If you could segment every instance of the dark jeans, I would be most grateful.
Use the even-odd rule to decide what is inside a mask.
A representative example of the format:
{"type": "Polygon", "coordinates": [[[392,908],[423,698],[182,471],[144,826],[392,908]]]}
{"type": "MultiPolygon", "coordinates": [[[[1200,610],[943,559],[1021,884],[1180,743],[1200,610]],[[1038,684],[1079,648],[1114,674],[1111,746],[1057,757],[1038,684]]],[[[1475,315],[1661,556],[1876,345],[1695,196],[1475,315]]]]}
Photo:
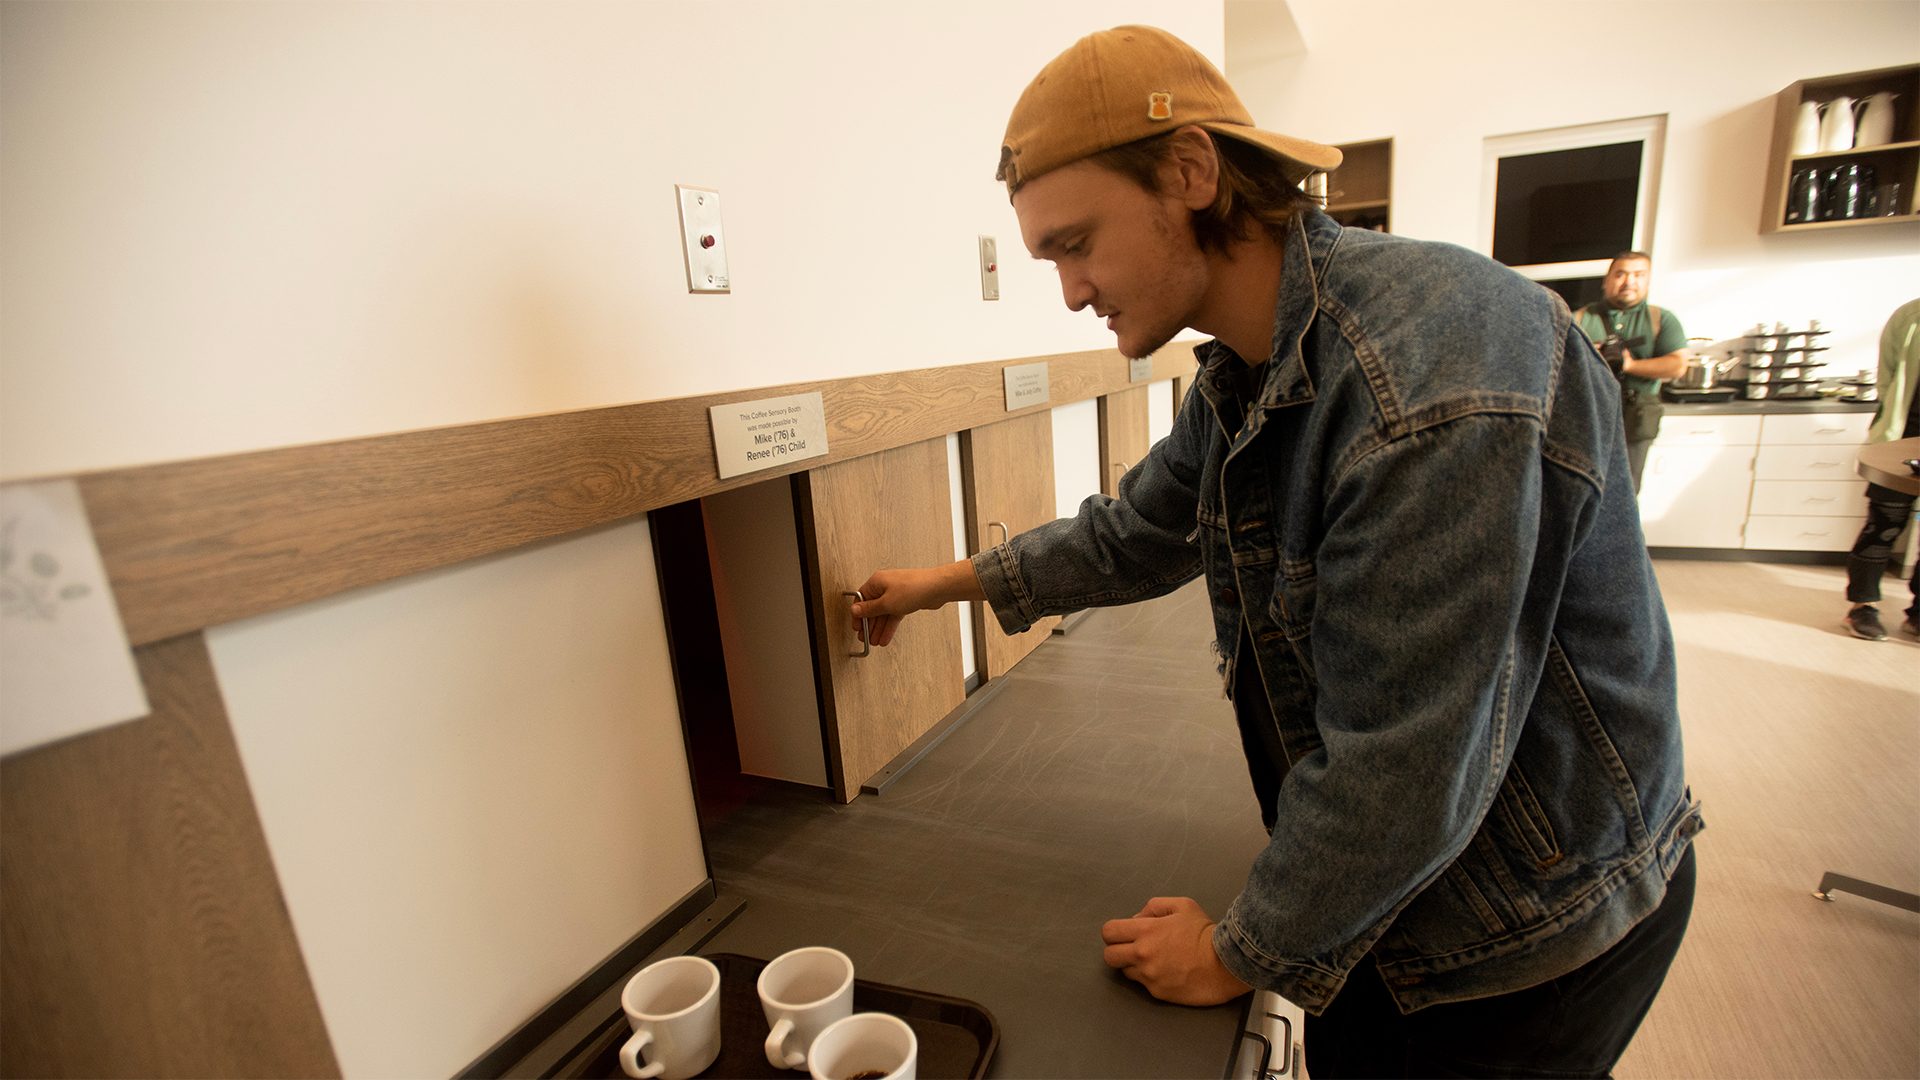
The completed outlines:
{"type": "Polygon", "coordinates": [[[1694,897],[1695,861],[1691,845],[1675,869],[1662,904],[1605,953],[1567,975],[1527,989],[1490,998],[1435,1005],[1404,1016],[1394,1004],[1373,964],[1363,960],[1322,1016],[1307,1016],[1305,1031],[1308,1072],[1317,1080],[1351,1077],[1606,1077],[1635,1033],[1660,988],[1686,930],[1694,897]]]}
{"type": "MultiPolygon", "coordinates": [[[[1873,603],[1881,600],[1881,581],[1892,553],[1891,544],[1903,529],[1916,501],[1915,497],[1870,482],[1867,493],[1868,505],[1866,522],[1849,555],[1847,599],[1854,603],[1873,603]]],[[[1917,566],[1915,577],[1908,588],[1917,594],[1907,610],[1908,616],[1920,621],[1920,571],[1917,566]]]]}
{"type": "MultiPolygon", "coordinates": [[[[1854,603],[1874,603],[1881,599],[1880,580],[1891,557],[1891,544],[1902,530],[1917,498],[1880,485],[1869,483],[1867,520],[1849,555],[1847,599],[1854,603]]],[[[1916,566],[1916,572],[1908,587],[1915,597],[1907,610],[1908,616],[1920,622],[1920,566],[1916,566]]],[[[1902,438],[1911,438],[1920,435],[1920,412],[1909,413],[1902,438]]]]}

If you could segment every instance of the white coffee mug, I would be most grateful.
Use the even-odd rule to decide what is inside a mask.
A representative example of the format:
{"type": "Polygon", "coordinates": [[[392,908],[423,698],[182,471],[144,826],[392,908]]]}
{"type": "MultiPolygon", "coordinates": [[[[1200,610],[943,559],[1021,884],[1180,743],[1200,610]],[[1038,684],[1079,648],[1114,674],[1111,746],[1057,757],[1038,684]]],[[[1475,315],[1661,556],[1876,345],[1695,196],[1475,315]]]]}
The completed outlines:
{"type": "Polygon", "coordinates": [[[812,1080],[916,1080],[917,1039],[911,1027],[897,1017],[883,1013],[859,1013],[835,1022],[819,1034],[811,1049],[809,1069],[812,1080]]]}
{"type": "Polygon", "coordinates": [[[714,963],[699,956],[676,956],[653,963],[631,977],[622,993],[622,1004],[635,1034],[623,1045],[619,1055],[623,1072],[641,1080],[685,1080],[705,1070],[717,1059],[721,1047],[719,1010],[721,975],[714,963]],[[643,1051],[648,1061],[643,1067],[639,1061],[643,1051]]]}
{"type": "Polygon", "coordinates": [[[765,967],[757,980],[757,989],[770,1032],[763,1047],[769,1064],[776,1068],[795,1070],[807,1067],[810,1047],[818,1034],[829,1025],[851,1015],[854,977],[852,961],[844,954],[829,947],[805,947],[782,954],[765,967]]]}

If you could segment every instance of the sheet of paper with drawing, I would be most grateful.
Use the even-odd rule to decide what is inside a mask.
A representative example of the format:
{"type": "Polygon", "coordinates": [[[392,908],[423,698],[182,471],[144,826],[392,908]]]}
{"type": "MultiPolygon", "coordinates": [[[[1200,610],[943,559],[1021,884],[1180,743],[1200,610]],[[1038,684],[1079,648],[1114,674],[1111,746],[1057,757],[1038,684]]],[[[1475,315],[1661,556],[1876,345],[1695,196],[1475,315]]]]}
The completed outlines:
{"type": "Polygon", "coordinates": [[[147,715],[149,708],[76,484],[69,480],[0,485],[0,754],[6,754],[147,715]]]}

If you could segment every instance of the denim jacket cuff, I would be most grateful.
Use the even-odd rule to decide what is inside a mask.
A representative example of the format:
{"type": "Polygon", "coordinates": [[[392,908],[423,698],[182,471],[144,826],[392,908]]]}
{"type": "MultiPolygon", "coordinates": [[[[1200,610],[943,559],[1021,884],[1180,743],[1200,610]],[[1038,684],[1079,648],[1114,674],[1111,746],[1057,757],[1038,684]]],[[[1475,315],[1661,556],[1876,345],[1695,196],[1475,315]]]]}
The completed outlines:
{"type": "Polygon", "coordinates": [[[1212,937],[1215,953],[1224,967],[1243,982],[1256,988],[1274,992],[1315,1015],[1320,1015],[1337,994],[1345,977],[1311,967],[1264,957],[1256,958],[1252,944],[1245,937],[1230,912],[1214,929],[1212,937]]]}
{"type": "Polygon", "coordinates": [[[971,564],[986,595],[989,607],[1008,636],[1021,633],[1030,628],[1037,616],[1032,607],[1031,599],[1022,587],[1009,545],[1003,544],[982,551],[970,557],[971,564]]]}

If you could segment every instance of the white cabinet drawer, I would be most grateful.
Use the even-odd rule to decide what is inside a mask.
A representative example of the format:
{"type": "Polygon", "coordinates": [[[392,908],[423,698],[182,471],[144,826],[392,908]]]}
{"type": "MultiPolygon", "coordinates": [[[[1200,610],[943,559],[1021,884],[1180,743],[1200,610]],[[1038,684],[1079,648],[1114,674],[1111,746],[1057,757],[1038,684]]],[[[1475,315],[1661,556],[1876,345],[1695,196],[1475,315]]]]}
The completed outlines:
{"type": "Polygon", "coordinates": [[[1683,446],[1756,445],[1759,440],[1762,416],[1758,415],[1669,415],[1663,417],[1656,446],[1683,446]]]}
{"type": "Polygon", "coordinates": [[[1832,517],[1798,516],[1755,516],[1748,519],[1745,545],[1746,549],[1825,551],[1849,551],[1864,522],[1864,512],[1859,519],[1832,517]]]}
{"type": "Polygon", "coordinates": [[[1863,518],[1865,511],[1865,495],[1866,485],[1864,481],[1799,481],[1759,480],[1754,483],[1750,512],[1754,515],[1774,515],[1863,518]]]}
{"type": "Polygon", "coordinates": [[[1855,467],[1859,445],[1775,445],[1763,444],[1758,448],[1754,473],[1756,480],[1842,480],[1858,476],[1855,467]]]}
{"type": "Polygon", "coordinates": [[[1865,443],[1874,413],[1797,413],[1764,415],[1760,441],[1764,445],[1844,445],[1857,446],[1865,443]]]}

